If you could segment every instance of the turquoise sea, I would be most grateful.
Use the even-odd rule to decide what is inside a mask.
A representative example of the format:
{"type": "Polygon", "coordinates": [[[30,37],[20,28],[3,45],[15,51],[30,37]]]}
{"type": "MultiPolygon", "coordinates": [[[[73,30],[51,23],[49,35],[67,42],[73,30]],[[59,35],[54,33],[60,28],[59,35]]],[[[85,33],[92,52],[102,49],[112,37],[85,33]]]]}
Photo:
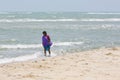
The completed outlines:
{"type": "Polygon", "coordinates": [[[3,63],[15,61],[23,61],[25,60],[37,58],[41,54],[43,53],[43,49],[41,43],[42,31],[47,31],[50,36],[53,43],[53,45],[51,48],[52,53],[56,55],[62,55],[67,53],[71,53],[98,48],[105,47],[109,47],[120,46],[120,13],[98,13],[80,12],[0,12],[0,63],[3,63]]]}

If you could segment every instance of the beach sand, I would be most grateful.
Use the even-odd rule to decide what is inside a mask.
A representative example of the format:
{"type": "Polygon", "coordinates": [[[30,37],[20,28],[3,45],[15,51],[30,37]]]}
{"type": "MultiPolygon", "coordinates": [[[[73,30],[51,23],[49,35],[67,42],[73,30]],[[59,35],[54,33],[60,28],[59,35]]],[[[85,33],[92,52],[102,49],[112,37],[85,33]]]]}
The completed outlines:
{"type": "Polygon", "coordinates": [[[106,48],[96,49],[89,51],[85,51],[77,53],[64,55],[60,56],[43,59],[31,60],[30,61],[18,62],[4,64],[0,64],[0,80],[120,80],[120,49],[119,47],[116,47],[112,48],[106,48]]]}

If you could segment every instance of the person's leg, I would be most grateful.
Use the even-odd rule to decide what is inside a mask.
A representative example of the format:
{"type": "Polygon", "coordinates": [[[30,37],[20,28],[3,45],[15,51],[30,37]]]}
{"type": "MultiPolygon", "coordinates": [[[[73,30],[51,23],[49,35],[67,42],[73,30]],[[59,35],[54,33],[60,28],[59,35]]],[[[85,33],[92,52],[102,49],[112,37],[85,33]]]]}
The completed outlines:
{"type": "Polygon", "coordinates": [[[44,47],[44,56],[46,56],[46,49],[44,47]]]}
{"type": "Polygon", "coordinates": [[[49,52],[49,56],[51,56],[50,45],[48,51],[49,52]]]}
{"type": "Polygon", "coordinates": [[[48,53],[49,51],[49,55],[51,55],[51,52],[49,48],[48,53]]]}

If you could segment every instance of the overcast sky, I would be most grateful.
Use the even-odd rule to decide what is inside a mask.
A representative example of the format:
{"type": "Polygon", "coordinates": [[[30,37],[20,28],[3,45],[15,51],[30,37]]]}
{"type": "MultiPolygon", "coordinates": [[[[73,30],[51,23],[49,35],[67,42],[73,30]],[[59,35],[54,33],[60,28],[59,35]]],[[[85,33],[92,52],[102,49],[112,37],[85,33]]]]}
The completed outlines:
{"type": "Polygon", "coordinates": [[[87,12],[120,12],[120,0],[0,0],[0,11],[42,11],[40,12],[45,11],[72,11],[87,12]]]}

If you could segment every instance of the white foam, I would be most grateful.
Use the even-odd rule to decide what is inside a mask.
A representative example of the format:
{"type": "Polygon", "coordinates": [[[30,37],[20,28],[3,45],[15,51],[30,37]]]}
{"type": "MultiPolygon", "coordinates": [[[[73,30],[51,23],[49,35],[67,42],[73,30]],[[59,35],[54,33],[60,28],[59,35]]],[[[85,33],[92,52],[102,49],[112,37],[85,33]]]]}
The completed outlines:
{"type": "Polygon", "coordinates": [[[13,16],[6,16],[10,18],[15,18],[15,16],[11,15],[13,16]]]}
{"type": "MultiPolygon", "coordinates": [[[[45,58],[44,53],[38,52],[37,52],[33,55],[36,56],[38,58],[45,58]]],[[[58,55],[52,52],[51,55],[51,57],[54,57],[58,55]]],[[[48,56],[49,56],[48,52],[47,55],[48,56]]]]}
{"type": "Polygon", "coordinates": [[[97,18],[90,18],[86,19],[0,19],[0,22],[11,22],[9,23],[16,22],[68,22],[66,21],[70,22],[81,21],[88,21],[93,22],[91,21],[95,21],[99,22],[97,21],[101,22],[105,21],[109,22],[112,21],[116,22],[120,21],[120,18],[107,18],[103,19],[97,18]]]}
{"type": "Polygon", "coordinates": [[[3,39],[5,40],[1,39],[0,41],[5,42],[16,42],[17,40],[13,38],[14,39],[3,39]]]}
{"type": "MultiPolygon", "coordinates": [[[[14,45],[0,45],[0,49],[28,49],[32,48],[33,49],[42,47],[42,44],[18,44],[14,45]]],[[[54,45],[52,46],[69,46],[72,45],[70,46],[75,45],[79,45],[85,43],[83,42],[56,42],[52,44],[54,45]]]]}
{"type": "Polygon", "coordinates": [[[0,45],[0,48],[5,49],[19,49],[32,48],[39,48],[43,45],[37,44],[17,44],[15,45],[0,45]]]}
{"type": "Polygon", "coordinates": [[[0,22],[53,22],[66,21],[76,21],[76,19],[0,19],[0,22]]]}
{"type": "MultiPolygon", "coordinates": [[[[21,56],[14,58],[8,58],[0,59],[0,64],[9,63],[13,62],[17,62],[26,61],[34,59],[41,58],[41,59],[46,58],[43,53],[39,52],[37,52],[31,55],[21,56]]],[[[51,57],[53,57],[57,56],[57,54],[51,53],[51,57]]]]}
{"type": "Polygon", "coordinates": [[[58,46],[66,46],[75,45],[79,45],[85,43],[83,42],[58,42],[53,45],[58,46]]]}
{"type": "Polygon", "coordinates": [[[0,59],[0,64],[7,63],[16,62],[23,61],[27,61],[28,60],[38,58],[36,56],[32,55],[25,55],[27,56],[22,56],[14,58],[8,58],[0,59]]]}
{"type": "Polygon", "coordinates": [[[120,21],[120,18],[109,18],[107,19],[81,19],[81,21],[88,21],[93,22],[94,21],[99,22],[97,21],[101,22],[108,21],[106,22],[114,21],[115,22],[120,21]]]}
{"type": "Polygon", "coordinates": [[[114,14],[118,14],[119,16],[120,13],[94,13],[90,12],[92,13],[86,13],[89,14],[101,14],[105,15],[106,14],[111,14],[109,15],[114,14]]]}

